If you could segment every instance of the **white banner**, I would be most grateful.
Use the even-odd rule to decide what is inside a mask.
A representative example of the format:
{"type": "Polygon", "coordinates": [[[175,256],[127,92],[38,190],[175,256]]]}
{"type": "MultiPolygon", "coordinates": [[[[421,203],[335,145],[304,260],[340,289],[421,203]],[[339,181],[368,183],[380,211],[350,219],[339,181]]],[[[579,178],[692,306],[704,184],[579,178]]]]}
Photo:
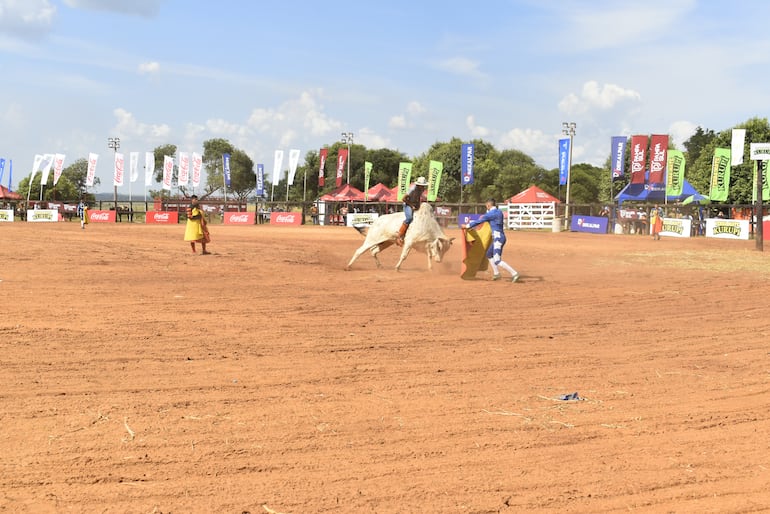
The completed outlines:
{"type": "Polygon", "coordinates": [[[300,154],[300,149],[290,149],[289,154],[289,164],[288,185],[293,185],[300,154]]]}
{"type": "Polygon", "coordinates": [[[0,222],[14,222],[14,210],[12,209],[0,209],[0,222]]]}
{"type": "Polygon", "coordinates": [[[145,186],[148,187],[152,185],[153,177],[155,169],[155,161],[153,152],[145,152],[145,186]]]}
{"type": "Polygon", "coordinates": [[[194,151],[192,154],[192,184],[193,188],[197,188],[200,184],[201,177],[202,163],[202,156],[194,151]]]}
{"type": "Polygon", "coordinates": [[[739,165],[743,163],[746,129],[732,129],[731,154],[731,165],[734,166],[739,165]]]}
{"type": "MultiPolygon", "coordinates": [[[[691,237],[692,221],[691,219],[670,218],[663,218],[663,223],[660,235],[662,236],[686,238],[691,237]]],[[[650,227],[650,233],[652,228],[650,227]]]]}
{"type": "Polygon", "coordinates": [[[54,154],[44,154],[43,159],[40,165],[42,174],[41,179],[41,184],[43,185],[47,184],[48,179],[53,163],[54,158],[54,154]]]}
{"type": "Polygon", "coordinates": [[[169,156],[164,156],[163,173],[163,189],[171,191],[171,187],[173,172],[173,158],[169,156]]]}
{"type": "Polygon", "coordinates": [[[137,181],[138,177],[138,166],[139,152],[130,152],[130,182],[132,183],[137,181]]]}
{"type": "Polygon", "coordinates": [[[741,220],[714,218],[708,218],[706,221],[706,237],[733,239],[749,240],[750,220],[741,220]]]}
{"type": "Polygon", "coordinates": [[[124,154],[116,152],[114,155],[114,173],[113,186],[123,186],[124,180],[124,154]]]}
{"type": "Polygon", "coordinates": [[[181,152],[177,155],[179,156],[178,185],[180,186],[184,186],[188,185],[189,179],[189,171],[190,167],[189,154],[185,152],[181,152]]]}
{"type": "Polygon", "coordinates": [[[54,178],[53,185],[55,186],[61,176],[63,170],[63,166],[65,155],[57,153],[54,157],[54,178]]]}
{"type": "MultiPolygon", "coordinates": [[[[35,174],[41,169],[41,165],[43,161],[44,156],[40,154],[36,154],[34,158],[34,160],[32,170],[32,176],[34,177],[35,174]]],[[[31,185],[31,180],[30,182],[30,187],[31,185]]]]}
{"type": "Polygon", "coordinates": [[[284,153],[283,150],[276,150],[274,157],[274,165],[272,177],[272,184],[276,186],[279,182],[280,176],[282,172],[281,167],[282,167],[283,157],[284,153]]]}
{"type": "Polygon", "coordinates": [[[98,154],[93,153],[89,153],[88,162],[86,181],[86,187],[92,187],[94,184],[95,171],[98,158],[98,154]]]}
{"type": "Polygon", "coordinates": [[[26,211],[27,213],[27,222],[58,222],[59,214],[58,210],[48,209],[31,209],[26,211]]]}

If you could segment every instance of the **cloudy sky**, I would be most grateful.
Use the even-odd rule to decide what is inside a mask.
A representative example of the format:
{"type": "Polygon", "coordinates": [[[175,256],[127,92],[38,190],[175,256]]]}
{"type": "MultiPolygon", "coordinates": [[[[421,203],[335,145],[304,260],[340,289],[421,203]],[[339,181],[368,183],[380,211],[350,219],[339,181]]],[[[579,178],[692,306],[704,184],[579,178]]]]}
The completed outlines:
{"type": "Polygon", "coordinates": [[[766,117],[770,106],[767,79],[770,68],[770,1],[649,0],[641,3],[612,0],[491,0],[482,2],[422,1],[352,2],[204,0],[0,0],[0,157],[14,160],[14,185],[31,170],[35,153],[66,153],[68,163],[98,152],[102,192],[112,190],[111,150],[107,149],[107,137],[121,137],[121,152],[145,152],[168,142],[187,152],[202,151],[202,141],[217,137],[228,139],[271,172],[275,149],[315,150],[339,140],[341,131],[354,132],[354,140],[371,148],[389,147],[415,157],[439,140],[483,138],[501,149],[515,148],[527,153],[546,169],[558,166],[557,142],[564,121],[577,123],[573,161],[604,165],[613,135],[669,133],[680,146],[697,126],[721,131],[754,116],[766,117]]]}

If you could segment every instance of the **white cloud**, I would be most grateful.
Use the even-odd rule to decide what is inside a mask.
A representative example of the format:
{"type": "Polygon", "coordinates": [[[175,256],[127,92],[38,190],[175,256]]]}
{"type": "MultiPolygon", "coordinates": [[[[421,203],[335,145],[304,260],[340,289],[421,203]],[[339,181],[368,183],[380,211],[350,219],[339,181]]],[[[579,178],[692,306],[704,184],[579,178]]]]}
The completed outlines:
{"type": "Polygon", "coordinates": [[[0,0],[0,31],[26,39],[36,39],[48,33],[52,27],[56,12],[56,7],[48,0],[0,0]]]}
{"type": "Polygon", "coordinates": [[[387,138],[379,135],[373,130],[367,127],[365,127],[359,130],[358,138],[356,142],[361,144],[371,149],[387,148],[391,147],[391,141],[387,138]]]}
{"type": "Polygon", "coordinates": [[[505,133],[499,138],[501,149],[513,149],[521,151],[532,156],[539,155],[552,150],[556,145],[552,135],[547,135],[540,130],[514,128],[505,133]]]}
{"type": "Polygon", "coordinates": [[[668,132],[674,145],[679,149],[684,150],[683,144],[694,134],[698,126],[697,124],[687,121],[676,121],[671,124],[668,132]]]}
{"type": "MultiPolygon", "coordinates": [[[[324,95],[320,90],[302,92],[298,98],[287,101],[275,108],[254,108],[247,122],[248,126],[261,133],[274,132],[283,132],[289,127],[302,126],[311,136],[324,136],[342,129],[342,123],[328,116],[325,112],[324,107],[318,100],[324,95]]],[[[283,139],[294,136],[284,135],[283,139]]]]}
{"type": "Polygon", "coordinates": [[[151,61],[149,62],[140,63],[138,67],[138,72],[141,74],[157,74],[160,70],[160,64],[156,61],[151,61]]]}
{"type": "Polygon", "coordinates": [[[407,113],[414,116],[421,114],[426,112],[426,108],[416,101],[411,101],[407,106],[407,113]]]}
{"type": "Polygon", "coordinates": [[[482,126],[476,125],[475,119],[473,115],[468,115],[466,119],[466,126],[470,131],[471,135],[475,138],[484,138],[488,136],[492,132],[487,128],[482,126]]]}
{"type": "Polygon", "coordinates": [[[388,123],[389,128],[394,129],[403,129],[407,127],[406,119],[404,115],[397,115],[391,117],[388,123]]]}
{"type": "Polygon", "coordinates": [[[113,130],[116,135],[127,140],[142,139],[159,143],[168,143],[171,130],[169,126],[165,124],[148,124],[137,121],[133,114],[122,108],[116,108],[113,113],[117,119],[117,123],[113,130]]]}
{"type": "Polygon", "coordinates": [[[158,14],[160,7],[164,0],[64,0],[64,3],[71,8],[87,10],[114,12],[122,14],[138,15],[146,17],[152,17],[158,14]]]}
{"type": "Polygon", "coordinates": [[[480,71],[478,62],[467,58],[458,56],[439,61],[435,63],[435,67],[441,70],[449,72],[457,75],[475,78],[484,78],[487,76],[482,72],[480,71]]]}
{"type": "Polygon", "coordinates": [[[558,107],[561,112],[572,115],[585,113],[593,109],[608,110],[625,101],[633,102],[637,102],[641,100],[640,93],[632,89],[626,89],[614,84],[605,84],[601,86],[595,81],[589,81],[584,83],[581,94],[569,93],[559,102],[558,107]]]}

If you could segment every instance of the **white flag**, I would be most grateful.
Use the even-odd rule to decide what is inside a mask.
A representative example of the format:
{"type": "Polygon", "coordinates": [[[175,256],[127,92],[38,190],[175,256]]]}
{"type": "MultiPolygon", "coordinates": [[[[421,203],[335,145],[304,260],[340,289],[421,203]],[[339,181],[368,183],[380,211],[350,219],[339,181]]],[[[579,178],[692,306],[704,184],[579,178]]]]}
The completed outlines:
{"type": "Polygon", "coordinates": [[[145,152],[145,186],[148,187],[152,185],[154,170],[155,172],[155,161],[153,152],[145,152]]]}
{"type": "Polygon", "coordinates": [[[732,129],[731,154],[731,165],[734,166],[739,165],[743,163],[746,129],[732,129]]]}
{"type": "Polygon", "coordinates": [[[113,186],[123,186],[124,180],[124,154],[116,152],[114,155],[114,175],[113,186]]]}
{"type": "Polygon", "coordinates": [[[65,155],[57,153],[54,157],[54,178],[53,185],[55,186],[61,176],[63,170],[63,166],[65,155]]]}
{"type": "MultiPolygon", "coordinates": [[[[41,165],[43,161],[43,155],[41,154],[36,154],[34,158],[34,159],[31,176],[34,178],[35,174],[41,169],[41,165]]],[[[32,180],[31,178],[30,181],[30,185],[31,187],[32,180]]]]}
{"type": "Polygon", "coordinates": [[[189,158],[189,154],[185,152],[179,152],[179,161],[178,186],[184,186],[188,185],[189,179],[189,169],[190,165],[189,158]]]}
{"type": "Polygon", "coordinates": [[[138,164],[139,152],[130,152],[130,182],[132,183],[137,181],[138,177],[138,164]]]}
{"type": "Polygon", "coordinates": [[[193,152],[192,155],[192,184],[193,188],[197,188],[200,184],[202,165],[202,157],[200,154],[193,152]]]}
{"type": "Polygon", "coordinates": [[[47,184],[49,174],[53,164],[54,154],[44,154],[43,159],[40,165],[42,174],[41,179],[41,184],[43,185],[47,184]]]}
{"type": "Polygon", "coordinates": [[[163,189],[171,191],[171,187],[173,172],[173,158],[169,156],[164,156],[163,175],[163,189]]]}
{"type": "Polygon", "coordinates": [[[300,153],[300,149],[291,149],[289,152],[289,165],[288,184],[293,185],[296,172],[298,164],[300,153]]]}
{"type": "Polygon", "coordinates": [[[89,153],[87,173],[86,180],[86,187],[92,187],[94,184],[95,171],[98,158],[98,154],[93,153],[89,153]]]}
{"type": "Polygon", "coordinates": [[[282,170],[281,170],[283,159],[283,150],[276,150],[274,156],[274,165],[272,177],[272,184],[277,185],[279,181],[282,170]]]}

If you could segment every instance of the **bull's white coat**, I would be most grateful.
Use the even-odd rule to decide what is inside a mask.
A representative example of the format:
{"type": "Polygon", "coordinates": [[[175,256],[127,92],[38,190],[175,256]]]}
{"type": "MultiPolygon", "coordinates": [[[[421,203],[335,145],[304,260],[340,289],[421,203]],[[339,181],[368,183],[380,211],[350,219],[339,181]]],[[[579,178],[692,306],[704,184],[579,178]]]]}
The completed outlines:
{"type": "MultiPolygon", "coordinates": [[[[422,203],[420,209],[415,212],[412,223],[406,233],[400,257],[395,267],[397,271],[412,249],[423,251],[428,255],[428,268],[432,270],[432,259],[440,263],[443,256],[449,249],[454,238],[448,238],[443,232],[433,214],[433,207],[428,203],[422,203]]],[[[379,216],[370,227],[355,227],[366,236],[364,243],[357,249],[346,267],[349,270],[354,261],[369,249],[377,264],[378,269],[382,267],[377,254],[386,248],[395,244],[401,226],[405,218],[404,212],[401,212],[379,216]]]]}

